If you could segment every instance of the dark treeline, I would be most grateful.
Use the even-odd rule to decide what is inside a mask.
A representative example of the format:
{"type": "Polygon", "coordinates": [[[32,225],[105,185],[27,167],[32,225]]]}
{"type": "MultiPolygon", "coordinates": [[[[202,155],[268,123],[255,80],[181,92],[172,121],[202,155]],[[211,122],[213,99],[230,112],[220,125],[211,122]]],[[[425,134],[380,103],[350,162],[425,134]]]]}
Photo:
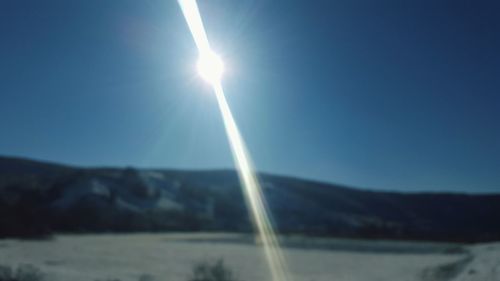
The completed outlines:
{"type": "MultiPolygon", "coordinates": [[[[55,233],[151,232],[170,231],[214,231],[251,232],[252,228],[242,191],[236,173],[232,171],[213,171],[197,172],[162,170],[111,169],[81,169],[23,160],[0,157],[0,237],[35,238],[46,238],[55,233]]],[[[264,193],[273,224],[279,233],[377,239],[426,240],[468,242],[493,241],[500,240],[500,221],[496,218],[500,212],[500,195],[479,195],[426,193],[418,194],[367,191],[291,178],[268,175],[260,175],[264,193]]]]}

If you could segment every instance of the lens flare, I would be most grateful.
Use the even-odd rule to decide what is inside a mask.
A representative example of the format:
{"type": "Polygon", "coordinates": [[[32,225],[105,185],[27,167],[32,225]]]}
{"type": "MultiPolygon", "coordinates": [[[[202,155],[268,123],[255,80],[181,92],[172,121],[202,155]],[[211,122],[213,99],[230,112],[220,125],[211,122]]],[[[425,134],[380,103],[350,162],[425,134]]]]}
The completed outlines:
{"type": "Polygon", "coordinates": [[[286,281],[291,280],[288,274],[287,267],[274,231],[269,219],[267,209],[261,187],[257,178],[251,161],[245,145],[231,112],[224,95],[223,89],[220,83],[214,84],[214,89],[223,119],[227,135],[230,143],[233,156],[235,160],[241,182],[244,188],[244,195],[247,205],[252,213],[253,223],[258,232],[272,276],[272,280],[277,281],[286,281]]]}
{"type": "Polygon", "coordinates": [[[273,281],[291,281],[283,255],[273,228],[268,216],[268,212],[262,191],[245,144],[234,119],[225,97],[221,81],[223,70],[223,63],[211,49],[209,43],[199,12],[196,0],[178,0],[180,6],[199,51],[200,57],[198,68],[201,76],[211,84],[215,93],[222,116],[226,132],[238,172],[239,177],[242,184],[246,203],[250,211],[253,224],[258,233],[271,274],[273,281]]]}

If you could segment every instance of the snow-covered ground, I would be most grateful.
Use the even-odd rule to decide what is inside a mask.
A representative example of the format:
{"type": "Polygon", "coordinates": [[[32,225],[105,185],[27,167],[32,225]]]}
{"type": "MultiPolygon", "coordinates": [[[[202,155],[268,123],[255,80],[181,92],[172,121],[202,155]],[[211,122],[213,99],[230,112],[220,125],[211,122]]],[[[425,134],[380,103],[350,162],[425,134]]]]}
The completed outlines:
{"type": "Polygon", "coordinates": [[[500,243],[491,243],[487,244],[481,244],[470,248],[471,255],[472,259],[469,263],[465,265],[461,273],[454,281],[496,281],[500,280],[500,243]]]}
{"type": "MultiPolygon", "coordinates": [[[[241,281],[263,281],[270,280],[262,249],[241,236],[230,234],[140,234],[110,235],[69,235],[59,236],[52,240],[38,241],[0,240],[0,264],[15,266],[22,264],[32,264],[42,269],[53,281],[90,281],[116,278],[123,281],[132,280],[136,281],[142,275],[150,275],[159,281],[186,281],[194,264],[201,261],[213,261],[221,257],[241,281]]],[[[295,281],[352,281],[363,280],[378,281],[446,280],[450,279],[459,281],[500,280],[500,244],[486,244],[465,247],[466,252],[455,246],[435,244],[359,241],[359,247],[354,247],[358,241],[334,239],[331,243],[324,239],[319,243],[308,243],[316,239],[308,238],[301,238],[302,246],[296,240],[283,250],[291,273],[295,281]]]]}

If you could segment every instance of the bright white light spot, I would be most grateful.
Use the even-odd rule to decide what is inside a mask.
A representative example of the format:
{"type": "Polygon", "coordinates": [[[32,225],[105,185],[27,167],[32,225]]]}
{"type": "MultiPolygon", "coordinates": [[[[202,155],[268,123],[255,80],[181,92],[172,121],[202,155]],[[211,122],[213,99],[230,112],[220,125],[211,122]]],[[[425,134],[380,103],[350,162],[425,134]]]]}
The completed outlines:
{"type": "Polygon", "coordinates": [[[199,54],[200,55],[197,66],[198,67],[198,71],[202,78],[208,82],[214,85],[220,82],[224,71],[224,66],[222,61],[219,56],[210,50],[199,54]]]}

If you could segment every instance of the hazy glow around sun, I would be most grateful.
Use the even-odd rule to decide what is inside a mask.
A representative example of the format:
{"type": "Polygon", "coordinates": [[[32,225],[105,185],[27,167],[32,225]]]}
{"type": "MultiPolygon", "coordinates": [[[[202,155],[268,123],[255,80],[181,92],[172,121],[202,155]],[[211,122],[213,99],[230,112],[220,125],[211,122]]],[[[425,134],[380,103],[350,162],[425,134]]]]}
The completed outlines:
{"type": "Polygon", "coordinates": [[[224,65],[221,59],[216,53],[211,50],[206,50],[208,51],[200,52],[200,56],[197,64],[198,72],[203,79],[212,84],[218,84],[222,78],[224,71],[224,65]]]}

